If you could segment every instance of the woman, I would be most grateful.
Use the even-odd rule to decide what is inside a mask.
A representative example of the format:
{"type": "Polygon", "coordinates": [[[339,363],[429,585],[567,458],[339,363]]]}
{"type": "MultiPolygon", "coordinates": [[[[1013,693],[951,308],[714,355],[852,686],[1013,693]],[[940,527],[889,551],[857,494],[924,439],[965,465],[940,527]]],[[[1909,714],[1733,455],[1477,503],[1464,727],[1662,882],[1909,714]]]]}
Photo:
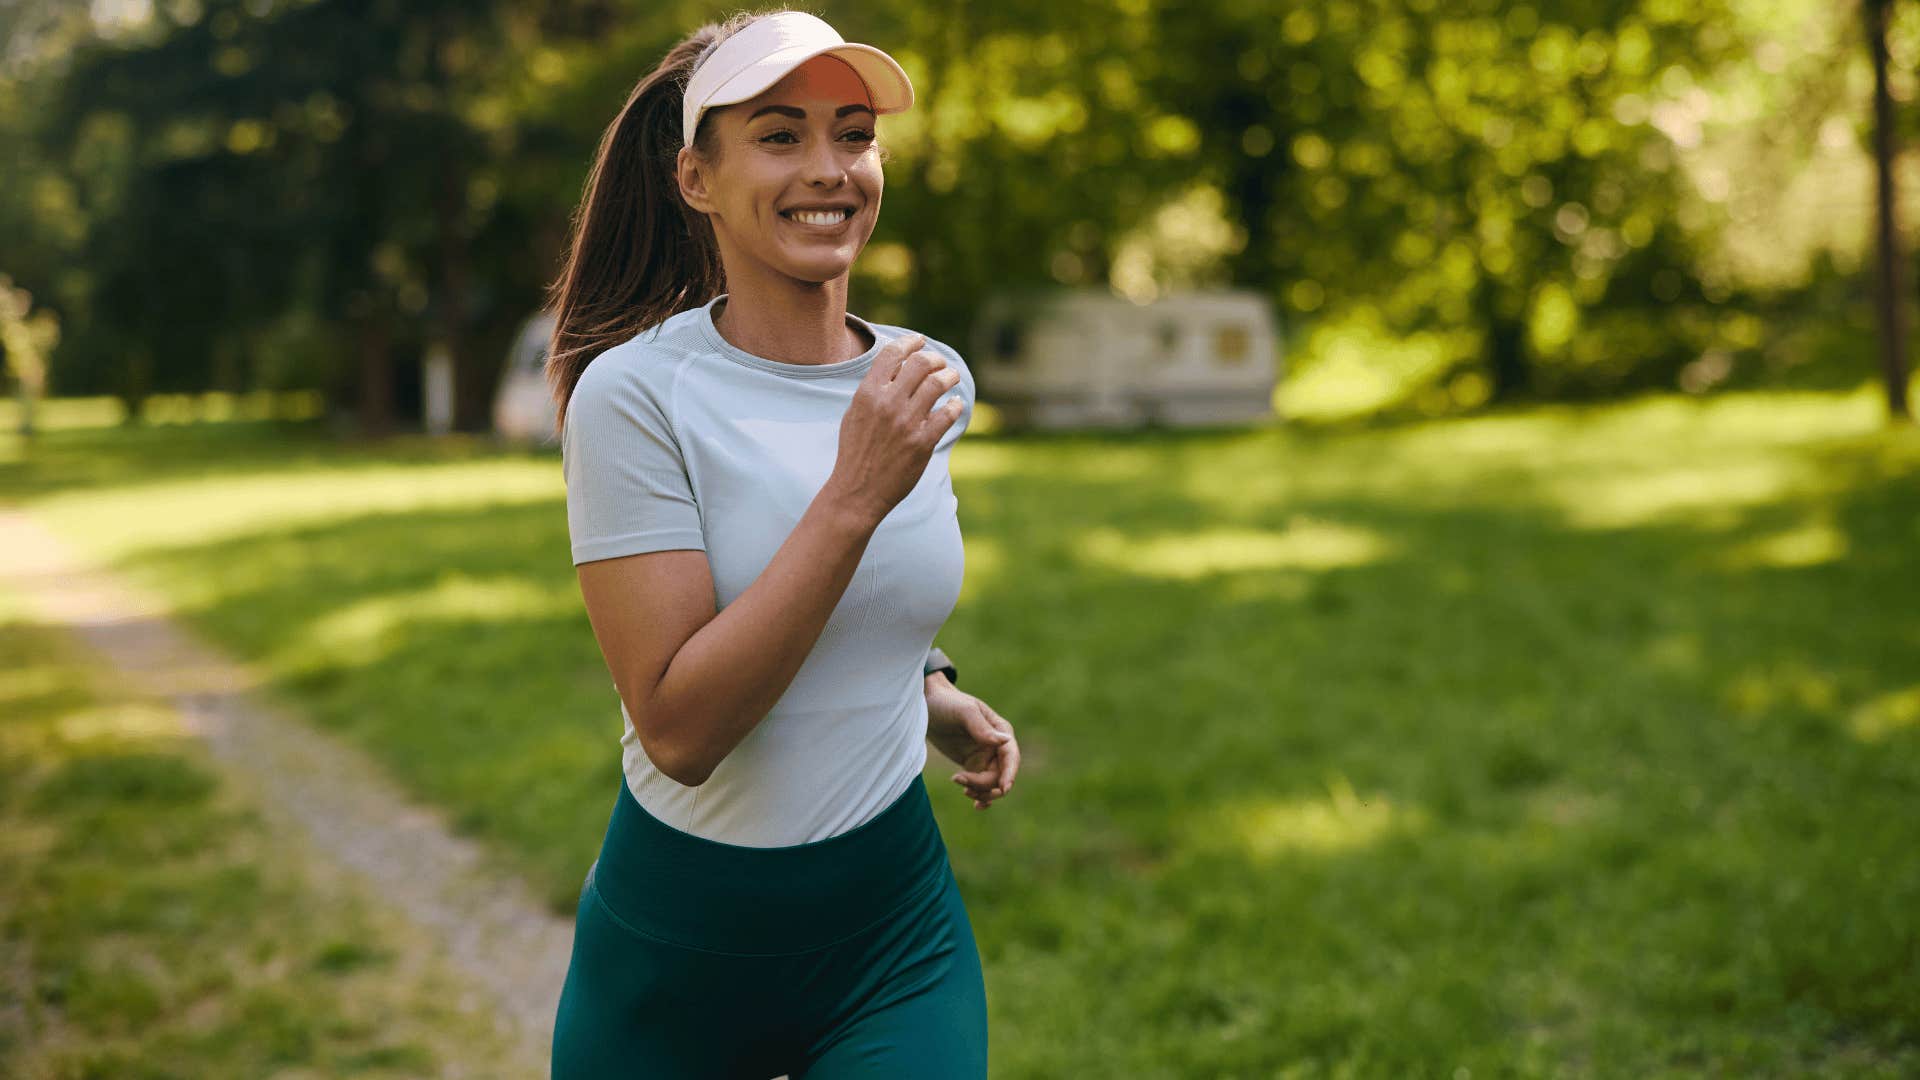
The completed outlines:
{"type": "Polygon", "coordinates": [[[571,546],[589,619],[623,706],[623,775],[599,858],[587,875],[555,1028],[553,1077],[985,1077],[986,1001],[977,948],[921,778],[928,741],[962,768],[951,777],[982,810],[1012,788],[1020,757],[1011,724],[955,685],[932,640],[958,600],[963,558],[947,456],[970,419],[975,385],[961,357],[941,342],[846,313],[848,273],[877,221],[883,181],[875,118],[911,106],[912,85],[894,60],[801,12],[773,12],[703,28],[681,42],[637,88],[601,141],[554,304],[558,320],[548,367],[559,408],[571,546]]]}

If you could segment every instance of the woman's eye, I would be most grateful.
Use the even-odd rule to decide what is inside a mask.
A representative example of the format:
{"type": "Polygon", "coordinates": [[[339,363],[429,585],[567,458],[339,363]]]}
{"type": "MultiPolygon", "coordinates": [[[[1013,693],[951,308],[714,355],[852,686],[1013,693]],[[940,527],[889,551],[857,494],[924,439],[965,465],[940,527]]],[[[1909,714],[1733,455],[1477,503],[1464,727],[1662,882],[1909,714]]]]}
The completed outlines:
{"type": "MultiPolygon", "coordinates": [[[[843,141],[858,142],[869,142],[875,138],[873,131],[862,129],[854,129],[843,133],[840,137],[843,141]]],[[[798,140],[792,131],[782,129],[767,134],[761,137],[760,142],[770,142],[790,143],[798,140]]]]}

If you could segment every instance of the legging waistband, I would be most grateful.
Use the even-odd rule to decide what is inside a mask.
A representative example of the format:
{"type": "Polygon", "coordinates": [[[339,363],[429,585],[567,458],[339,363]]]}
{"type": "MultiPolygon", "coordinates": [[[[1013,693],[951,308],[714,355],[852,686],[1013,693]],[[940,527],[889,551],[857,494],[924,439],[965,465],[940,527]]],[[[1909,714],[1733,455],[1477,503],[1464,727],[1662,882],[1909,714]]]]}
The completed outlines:
{"type": "Polygon", "coordinates": [[[777,847],[751,847],[720,842],[685,832],[654,817],[634,798],[623,777],[591,884],[616,917],[640,933],[683,947],[743,955],[776,955],[810,951],[856,934],[945,880],[949,860],[921,777],[916,775],[908,787],[877,816],[845,832],[814,842],[777,847]]]}

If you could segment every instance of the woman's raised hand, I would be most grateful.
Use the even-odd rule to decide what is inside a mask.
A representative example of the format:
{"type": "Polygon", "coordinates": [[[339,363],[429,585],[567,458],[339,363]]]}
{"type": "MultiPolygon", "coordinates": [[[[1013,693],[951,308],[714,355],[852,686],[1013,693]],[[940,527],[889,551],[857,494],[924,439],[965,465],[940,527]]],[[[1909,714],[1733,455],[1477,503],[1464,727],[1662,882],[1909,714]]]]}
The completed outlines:
{"type": "Polygon", "coordinates": [[[838,455],[828,483],[855,509],[869,515],[876,524],[910,493],[923,475],[935,445],[965,408],[957,397],[936,411],[932,403],[959,381],[959,373],[936,353],[921,349],[926,337],[918,333],[902,336],[883,346],[855,393],[840,423],[838,455]]]}

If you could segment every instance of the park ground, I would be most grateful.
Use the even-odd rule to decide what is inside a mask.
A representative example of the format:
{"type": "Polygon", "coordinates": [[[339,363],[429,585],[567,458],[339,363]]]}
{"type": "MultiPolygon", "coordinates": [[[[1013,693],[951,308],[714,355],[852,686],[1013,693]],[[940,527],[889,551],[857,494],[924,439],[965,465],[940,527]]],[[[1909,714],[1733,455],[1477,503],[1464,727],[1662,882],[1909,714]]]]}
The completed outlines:
{"type": "Polygon", "coordinates": [[[0,882],[0,1075],[21,1080],[183,1080],[201,1077],[502,1077],[492,1066],[505,1056],[491,1017],[455,982],[423,934],[368,899],[337,872],[269,828],[255,806],[228,783],[180,714],[163,701],[131,690],[67,629],[37,621],[18,592],[0,590],[0,882]]]}
{"type": "MultiPolygon", "coordinates": [[[[1906,1076],[1920,1070],[1920,435],[1884,427],[1876,398],[1857,392],[1658,395],[1606,405],[1522,407],[1444,419],[1131,435],[969,432],[952,457],[967,552],[966,589],[941,639],[976,692],[1016,725],[1027,757],[1015,792],[983,814],[945,784],[930,786],[986,963],[995,1077],[1906,1076]]],[[[577,596],[556,454],[462,438],[336,443],[318,423],[243,419],[123,428],[89,423],[79,402],[33,444],[0,452],[0,496],[170,603],[180,618],[269,677],[269,693],[374,757],[566,913],[599,842],[617,772],[618,705],[577,596]]],[[[6,1021],[0,1053],[205,1061],[204,1076],[241,1062],[335,1076],[352,1064],[427,1072],[437,1037],[376,1034],[360,1009],[433,1025],[429,995],[387,979],[363,929],[280,878],[185,741],[92,705],[82,657],[12,613],[5,625],[5,879],[6,1021]],[[373,1009],[350,979],[394,996],[373,1009]]]]}

